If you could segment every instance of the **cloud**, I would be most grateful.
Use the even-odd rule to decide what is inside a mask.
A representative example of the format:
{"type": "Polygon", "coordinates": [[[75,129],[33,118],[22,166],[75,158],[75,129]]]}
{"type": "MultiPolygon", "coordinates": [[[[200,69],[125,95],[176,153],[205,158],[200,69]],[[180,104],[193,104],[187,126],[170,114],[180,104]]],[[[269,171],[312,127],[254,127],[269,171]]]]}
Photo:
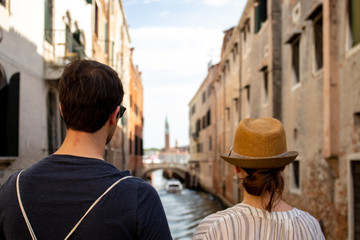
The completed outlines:
{"type": "Polygon", "coordinates": [[[215,6],[219,6],[224,5],[230,2],[229,0],[203,0],[203,4],[204,3],[208,5],[215,6]]]}
{"type": "Polygon", "coordinates": [[[134,5],[140,3],[136,0],[127,0],[129,1],[125,1],[124,4],[126,6],[134,5]]]}
{"type": "MultiPolygon", "coordinates": [[[[153,71],[170,71],[179,74],[185,71],[189,74],[198,73],[200,69],[206,69],[206,65],[211,58],[209,55],[214,53],[213,49],[218,49],[221,47],[222,39],[222,31],[219,29],[207,29],[199,27],[195,28],[187,27],[143,27],[145,28],[130,29],[130,34],[132,37],[132,42],[135,47],[134,58],[136,63],[140,65],[142,69],[153,71]]],[[[220,49],[217,53],[219,59],[220,53],[220,49]]]]}
{"type": "Polygon", "coordinates": [[[146,4],[157,2],[167,2],[163,0],[144,0],[143,2],[146,4]]]}
{"type": "Polygon", "coordinates": [[[167,19],[170,14],[170,12],[168,11],[163,11],[158,14],[160,18],[165,19],[167,19]]]}
{"type": "Polygon", "coordinates": [[[170,130],[171,146],[177,139],[180,145],[185,145],[189,143],[189,134],[188,123],[189,113],[188,104],[207,74],[207,64],[211,58],[211,54],[217,53],[217,59],[220,59],[220,51],[223,35],[221,29],[208,29],[201,27],[142,27],[135,29],[130,29],[130,34],[132,39],[132,43],[135,47],[134,56],[134,63],[139,65],[142,75],[142,80],[144,87],[144,114],[145,118],[144,137],[144,144],[146,148],[151,147],[164,147],[164,141],[162,137],[164,129],[164,123],[166,114],[168,115],[170,130]]]}
{"type": "Polygon", "coordinates": [[[164,146],[164,131],[165,117],[168,116],[170,131],[170,142],[171,146],[175,146],[175,140],[178,140],[179,145],[187,145],[189,141],[189,130],[188,125],[189,121],[188,108],[188,101],[185,101],[192,97],[189,91],[189,89],[198,87],[187,84],[173,84],[175,85],[163,86],[150,86],[145,89],[144,106],[144,114],[145,118],[144,125],[144,143],[146,148],[155,146],[160,148],[164,146]]]}

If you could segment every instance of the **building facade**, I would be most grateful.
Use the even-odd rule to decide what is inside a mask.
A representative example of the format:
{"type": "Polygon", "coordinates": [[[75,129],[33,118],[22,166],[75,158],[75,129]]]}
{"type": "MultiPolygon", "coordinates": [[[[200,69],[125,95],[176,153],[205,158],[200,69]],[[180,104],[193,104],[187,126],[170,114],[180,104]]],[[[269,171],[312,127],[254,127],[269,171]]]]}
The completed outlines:
{"type": "Polygon", "coordinates": [[[4,182],[13,172],[30,166],[49,154],[53,153],[60,145],[65,133],[65,129],[60,117],[58,106],[58,99],[57,84],[61,73],[65,65],[73,59],[84,58],[91,46],[91,40],[87,46],[83,39],[87,37],[85,33],[90,29],[90,24],[83,18],[91,17],[91,6],[85,1],[78,1],[72,4],[68,1],[38,1],[30,3],[11,2],[7,0],[0,3],[0,32],[1,36],[0,49],[0,99],[1,124],[0,137],[1,141],[0,162],[0,184],[4,182]],[[71,15],[79,8],[83,9],[82,18],[71,15]],[[66,9],[64,5],[72,7],[66,9]]]}
{"type": "MultiPolygon", "coordinates": [[[[130,73],[132,65],[130,45],[130,37],[123,7],[121,0],[82,0],[70,1],[50,0],[28,3],[6,0],[2,0],[0,4],[0,150],[0,184],[4,183],[9,176],[14,172],[28,167],[57,150],[65,136],[67,130],[60,116],[57,86],[59,79],[66,64],[75,59],[92,59],[109,65],[117,71],[123,83],[125,92],[123,104],[127,109],[123,118],[118,124],[118,128],[111,143],[107,145],[104,158],[120,169],[127,169],[129,165],[129,112],[135,111],[130,107],[130,73]]],[[[136,101],[138,106],[142,106],[142,97],[143,91],[142,86],[136,101]]],[[[142,129],[142,120],[138,125],[142,129]]]]}
{"type": "Polygon", "coordinates": [[[189,111],[190,120],[189,118],[190,128],[189,127],[190,135],[190,142],[189,146],[190,152],[190,157],[189,166],[195,179],[192,181],[197,182],[201,179],[202,186],[200,186],[210,192],[213,187],[213,183],[212,179],[214,166],[216,160],[215,149],[215,139],[216,141],[215,132],[215,111],[216,111],[213,81],[215,72],[217,71],[218,65],[213,65],[208,70],[208,74],[193,98],[189,104],[190,113],[189,111]]]}
{"type": "MultiPolygon", "coordinates": [[[[225,32],[221,58],[214,76],[214,103],[216,107],[214,119],[216,144],[215,155],[229,151],[237,123],[244,117],[275,117],[283,122],[287,135],[288,149],[298,151],[299,155],[295,162],[287,167],[284,172],[285,183],[284,198],[291,204],[309,212],[319,220],[323,229],[326,239],[356,239],[360,237],[360,212],[359,208],[360,196],[359,118],[360,90],[360,71],[358,67],[360,56],[360,3],[355,0],[314,0],[310,1],[292,0],[249,0],[236,27],[225,32]],[[232,52],[236,52],[234,62],[230,57],[232,52]],[[237,97],[238,107],[233,107],[237,97]],[[237,52],[233,50],[236,43],[238,47],[237,52]]],[[[234,168],[216,157],[213,176],[199,175],[200,186],[208,186],[213,184],[215,193],[227,203],[231,205],[241,201],[242,195],[234,168]]],[[[196,104],[196,110],[200,115],[208,107],[196,104]]],[[[190,146],[191,161],[196,160],[196,149],[190,146]]],[[[190,129],[194,128],[196,120],[192,119],[190,103],[190,129]]],[[[206,172],[207,165],[199,164],[199,173],[206,172]]],[[[201,86],[192,101],[200,96],[201,86]]]]}
{"type": "Polygon", "coordinates": [[[129,152],[130,156],[129,161],[129,168],[135,176],[142,176],[142,167],[143,145],[143,89],[141,78],[141,73],[137,65],[134,66],[131,60],[129,92],[130,96],[130,106],[128,126],[129,128],[129,152]]]}

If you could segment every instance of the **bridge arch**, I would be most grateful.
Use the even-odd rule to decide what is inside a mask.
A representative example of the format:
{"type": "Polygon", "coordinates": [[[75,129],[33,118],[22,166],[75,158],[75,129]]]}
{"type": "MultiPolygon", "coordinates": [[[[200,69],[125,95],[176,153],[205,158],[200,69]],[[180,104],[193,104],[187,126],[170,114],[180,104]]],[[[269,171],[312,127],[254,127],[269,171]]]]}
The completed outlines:
{"type": "Polygon", "coordinates": [[[186,180],[189,173],[187,166],[182,165],[178,164],[158,163],[160,164],[152,164],[144,165],[143,170],[143,175],[145,178],[149,176],[150,173],[157,170],[162,169],[169,172],[170,171],[178,176],[184,180],[186,180]]]}

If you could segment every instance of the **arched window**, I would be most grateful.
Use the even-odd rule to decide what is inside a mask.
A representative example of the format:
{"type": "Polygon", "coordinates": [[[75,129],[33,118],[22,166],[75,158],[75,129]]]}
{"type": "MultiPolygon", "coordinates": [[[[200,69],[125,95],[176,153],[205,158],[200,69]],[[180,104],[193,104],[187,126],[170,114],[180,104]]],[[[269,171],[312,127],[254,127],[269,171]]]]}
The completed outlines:
{"type": "Polygon", "coordinates": [[[0,156],[18,156],[18,149],[19,115],[19,95],[20,73],[14,73],[10,79],[10,83],[7,84],[5,72],[0,64],[0,129],[0,156]]]}

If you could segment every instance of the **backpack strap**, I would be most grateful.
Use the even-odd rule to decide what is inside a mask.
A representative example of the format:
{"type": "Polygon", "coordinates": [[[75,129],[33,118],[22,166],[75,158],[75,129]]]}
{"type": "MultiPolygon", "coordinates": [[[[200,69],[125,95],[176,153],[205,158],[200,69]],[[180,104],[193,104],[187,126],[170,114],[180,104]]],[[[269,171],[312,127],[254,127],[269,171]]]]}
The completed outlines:
{"type": "Polygon", "coordinates": [[[114,187],[123,180],[133,177],[131,176],[127,176],[118,180],[109,187],[98,199],[94,202],[83,216],[73,228],[65,238],[65,240],[67,240],[77,228],[83,220],[87,215],[93,208],[101,199],[104,196],[114,187]]]}
{"type": "MultiPolygon", "coordinates": [[[[72,229],[69,233],[65,238],[65,240],[67,240],[73,233],[78,227],[83,220],[88,214],[103,197],[104,196],[113,188],[119,183],[123,180],[130,178],[132,178],[132,176],[127,176],[120,179],[115,182],[99,197],[97,199],[89,208],[83,216],[72,229]]],[[[30,234],[33,240],[37,239],[26,213],[22,203],[21,198],[19,184],[20,175],[25,170],[23,170],[18,174],[17,178],[16,183],[17,196],[20,208],[28,228],[30,234]]]]}
{"type": "Polygon", "coordinates": [[[37,239],[30,223],[26,213],[23,206],[21,199],[19,185],[19,181],[21,173],[25,170],[23,170],[17,175],[16,184],[17,197],[20,208],[26,223],[31,236],[33,240],[35,240],[37,239]]]}

